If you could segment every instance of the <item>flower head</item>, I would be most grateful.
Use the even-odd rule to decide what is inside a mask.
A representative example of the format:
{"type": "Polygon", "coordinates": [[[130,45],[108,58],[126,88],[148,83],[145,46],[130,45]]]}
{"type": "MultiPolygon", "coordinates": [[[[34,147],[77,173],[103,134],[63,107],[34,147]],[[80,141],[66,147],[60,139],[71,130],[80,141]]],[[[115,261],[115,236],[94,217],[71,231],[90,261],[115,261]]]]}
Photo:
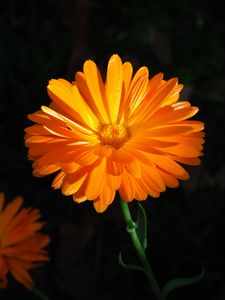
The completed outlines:
{"type": "Polygon", "coordinates": [[[64,195],[73,195],[73,199],[78,203],[88,200],[93,201],[95,208],[98,212],[103,212],[113,200],[117,189],[125,201],[144,200],[147,196],[158,197],[166,187],[177,187],[179,178],[183,180],[188,178],[188,172],[179,164],[194,165],[199,165],[204,135],[201,131],[204,126],[201,122],[188,119],[196,114],[198,109],[186,101],[178,101],[179,94],[183,86],[175,78],[165,81],[161,72],[149,80],[148,67],[142,67],[133,76],[133,70],[130,62],[123,63],[118,55],[114,55],[109,59],[106,78],[104,82],[95,63],[89,60],[84,63],[83,72],[76,72],[75,81],[71,83],[63,79],[50,80],[48,87],[48,94],[52,101],[50,107],[42,106],[40,110],[28,117],[37,124],[27,128],[25,138],[26,144],[29,149],[29,158],[34,161],[33,166],[35,176],[43,176],[59,171],[51,185],[55,188],[61,188],[64,195]]]}
{"type": "Polygon", "coordinates": [[[45,223],[37,221],[40,217],[40,213],[38,209],[26,208],[20,209],[23,202],[22,198],[18,196],[10,203],[4,207],[4,194],[0,192],[0,288],[5,288],[8,282],[7,277],[8,273],[11,273],[14,278],[29,289],[32,289],[33,282],[28,272],[29,270],[40,266],[40,262],[48,260],[47,252],[43,248],[49,243],[49,239],[48,235],[41,234],[39,231],[45,223]]]}

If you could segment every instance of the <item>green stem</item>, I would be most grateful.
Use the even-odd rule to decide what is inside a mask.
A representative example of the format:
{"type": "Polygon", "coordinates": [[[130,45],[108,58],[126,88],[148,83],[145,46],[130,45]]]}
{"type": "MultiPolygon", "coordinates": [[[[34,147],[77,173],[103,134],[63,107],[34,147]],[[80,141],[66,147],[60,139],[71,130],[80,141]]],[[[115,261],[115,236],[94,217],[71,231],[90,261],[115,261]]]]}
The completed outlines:
{"type": "Polygon", "coordinates": [[[33,286],[32,291],[33,294],[38,298],[42,300],[49,300],[49,298],[40,291],[40,290],[33,286]]]}
{"type": "Polygon", "coordinates": [[[144,250],[142,246],[136,231],[136,224],[132,219],[128,205],[122,198],[121,200],[121,205],[123,214],[126,222],[127,228],[127,230],[130,236],[136,251],[140,260],[145,271],[145,273],[151,285],[152,290],[155,295],[156,299],[159,300],[161,299],[161,291],[159,286],[156,280],[149,263],[144,250]]]}

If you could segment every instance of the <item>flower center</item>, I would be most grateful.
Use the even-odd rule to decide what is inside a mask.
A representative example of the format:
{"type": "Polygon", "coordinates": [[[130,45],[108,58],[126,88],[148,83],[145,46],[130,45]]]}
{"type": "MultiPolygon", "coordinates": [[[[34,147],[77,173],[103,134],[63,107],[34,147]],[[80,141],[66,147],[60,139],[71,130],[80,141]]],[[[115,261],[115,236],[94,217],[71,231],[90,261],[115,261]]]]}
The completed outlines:
{"type": "Polygon", "coordinates": [[[103,124],[105,125],[101,125],[98,136],[101,142],[106,145],[109,145],[115,148],[116,149],[118,149],[128,140],[129,136],[129,132],[127,127],[123,124],[103,124]]]}

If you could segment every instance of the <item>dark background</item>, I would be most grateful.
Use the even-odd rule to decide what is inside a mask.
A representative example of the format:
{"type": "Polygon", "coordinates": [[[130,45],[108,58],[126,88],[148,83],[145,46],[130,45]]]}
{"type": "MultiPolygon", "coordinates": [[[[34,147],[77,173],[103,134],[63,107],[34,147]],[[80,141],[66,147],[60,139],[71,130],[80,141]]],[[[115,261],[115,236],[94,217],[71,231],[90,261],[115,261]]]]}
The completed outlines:
{"type": "MultiPolygon", "coordinates": [[[[198,275],[203,267],[206,272],[204,279],[198,284],[176,290],[170,295],[169,300],[188,300],[192,299],[219,300],[225,299],[225,239],[224,160],[224,48],[222,41],[224,33],[223,10],[220,2],[216,0],[180,1],[146,0],[142,1],[96,0],[48,0],[42,1],[8,0],[0,3],[0,190],[5,192],[8,200],[19,194],[25,198],[25,205],[40,208],[47,223],[45,230],[51,237],[52,241],[49,247],[51,261],[42,267],[33,271],[32,275],[38,288],[47,294],[51,299],[76,300],[103,299],[107,300],[122,299],[153,299],[149,293],[146,278],[141,273],[128,271],[119,266],[117,262],[118,254],[121,249],[125,262],[135,262],[136,256],[125,230],[118,199],[112,204],[104,214],[97,214],[90,203],[74,204],[71,197],[64,197],[60,191],[55,191],[49,187],[54,176],[43,178],[34,178],[23,140],[24,128],[31,124],[25,116],[50,102],[45,89],[49,79],[59,77],[73,80],[74,73],[79,70],[86,59],[93,58],[104,73],[107,62],[112,53],[118,53],[124,61],[129,59],[136,68],[145,65],[149,67],[151,76],[162,71],[167,79],[178,76],[181,83],[186,84],[181,99],[190,101],[201,109],[196,118],[202,120],[206,123],[206,141],[202,166],[190,168],[191,178],[175,190],[169,189],[156,200],[148,199],[144,204],[149,221],[147,252],[156,275],[161,285],[171,278],[198,275]]],[[[0,290],[0,299],[27,300],[38,299],[11,278],[8,289],[0,290]]],[[[132,203],[131,208],[135,215],[136,203],[132,203]]]]}

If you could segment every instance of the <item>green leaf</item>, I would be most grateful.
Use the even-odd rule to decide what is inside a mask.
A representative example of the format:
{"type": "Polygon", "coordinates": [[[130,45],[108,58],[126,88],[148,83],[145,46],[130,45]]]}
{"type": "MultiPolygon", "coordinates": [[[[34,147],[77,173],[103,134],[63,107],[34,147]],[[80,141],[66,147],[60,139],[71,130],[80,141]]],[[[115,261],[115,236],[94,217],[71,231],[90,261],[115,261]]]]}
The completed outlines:
{"type": "Polygon", "coordinates": [[[138,203],[138,209],[137,222],[136,220],[137,227],[136,231],[141,243],[144,250],[147,248],[147,219],[146,214],[144,209],[140,203],[138,203]]]}
{"type": "Polygon", "coordinates": [[[176,288],[193,284],[199,282],[203,277],[205,273],[203,269],[201,273],[202,274],[193,277],[179,278],[168,281],[163,287],[162,290],[162,300],[165,300],[168,294],[176,288]]]}
{"type": "Polygon", "coordinates": [[[120,252],[118,257],[118,261],[120,265],[127,269],[132,270],[142,271],[145,272],[145,270],[141,267],[136,265],[130,264],[125,264],[122,258],[121,252],[120,252]]]}
{"type": "Polygon", "coordinates": [[[43,300],[51,300],[44,294],[42,293],[44,292],[42,292],[34,286],[33,286],[31,291],[36,297],[37,298],[43,300]]]}

